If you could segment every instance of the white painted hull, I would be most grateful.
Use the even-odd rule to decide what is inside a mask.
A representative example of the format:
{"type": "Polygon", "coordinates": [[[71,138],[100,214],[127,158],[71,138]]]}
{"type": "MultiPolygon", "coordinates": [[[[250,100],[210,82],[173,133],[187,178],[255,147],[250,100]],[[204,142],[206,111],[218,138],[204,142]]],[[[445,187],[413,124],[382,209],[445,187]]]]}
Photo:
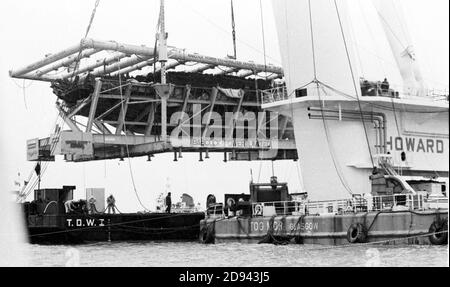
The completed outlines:
{"type": "MultiPolygon", "coordinates": [[[[312,200],[329,200],[347,198],[351,193],[358,194],[370,193],[371,185],[369,178],[372,172],[371,153],[375,162],[377,154],[389,152],[392,156],[393,164],[399,172],[407,176],[439,176],[448,183],[449,153],[448,128],[448,106],[425,99],[418,100],[406,99],[396,99],[376,97],[362,97],[360,103],[363,114],[383,114],[386,122],[385,151],[380,146],[379,130],[374,128],[375,124],[369,120],[365,121],[365,125],[369,144],[367,142],[364,127],[361,121],[358,101],[335,95],[329,96],[322,93],[320,97],[314,94],[308,96],[265,105],[264,108],[282,113],[292,117],[296,142],[305,188],[312,200]],[[335,113],[339,119],[322,118],[321,108],[325,110],[341,111],[335,113]],[[346,111],[352,111],[353,120],[345,119],[346,111]],[[406,161],[401,161],[401,155],[404,151],[406,155],[406,161]],[[310,115],[315,115],[314,120],[310,115]]],[[[331,113],[324,113],[325,117],[331,113]]]]}

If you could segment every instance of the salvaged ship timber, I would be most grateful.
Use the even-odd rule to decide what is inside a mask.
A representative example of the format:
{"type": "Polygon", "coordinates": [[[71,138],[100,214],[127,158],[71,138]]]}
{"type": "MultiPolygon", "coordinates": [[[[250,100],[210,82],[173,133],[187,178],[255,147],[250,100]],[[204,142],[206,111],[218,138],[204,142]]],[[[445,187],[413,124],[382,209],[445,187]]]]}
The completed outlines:
{"type": "Polygon", "coordinates": [[[156,241],[160,240],[169,241],[197,241],[199,234],[199,221],[205,217],[204,212],[164,213],[124,213],[110,214],[103,212],[88,213],[86,202],[81,200],[74,210],[68,213],[64,204],[72,199],[75,186],[65,186],[61,189],[47,189],[35,190],[35,201],[22,203],[30,243],[47,244],[80,244],[92,242],[113,241],[156,241]]]}
{"type": "Polygon", "coordinates": [[[158,51],[148,47],[87,39],[83,39],[80,43],[22,68],[10,71],[11,77],[51,83],[52,89],[57,98],[57,108],[64,122],[58,126],[50,137],[28,140],[28,152],[29,161],[54,161],[54,155],[63,155],[66,161],[75,162],[145,156],[150,158],[159,153],[173,152],[175,161],[184,152],[198,152],[201,160],[208,157],[208,152],[223,152],[224,160],[297,159],[292,126],[289,117],[279,116],[275,119],[261,108],[260,91],[273,87],[276,80],[282,86],[283,70],[271,65],[264,65],[227,58],[214,58],[168,46],[168,58],[164,65],[157,58],[158,51]],[[248,132],[249,113],[259,117],[253,121],[257,137],[248,132]]]}
{"type": "Polygon", "coordinates": [[[224,203],[209,202],[207,218],[201,221],[200,234],[200,241],[204,243],[219,243],[236,241],[245,243],[308,244],[340,245],[358,243],[411,244],[428,244],[439,245],[448,243],[448,199],[442,192],[445,183],[432,181],[416,183],[415,187],[427,188],[415,194],[403,192],[407,186],[394,177],[387,176],[373,185],[379,195],[358,196],[345,200],[317,201],[308,200],[308,194],[289,194],[287,183],[279,183],[274,176],[269,184],[250,183],[250,194],[225,195],[224,203]],[[383,191],[393,190],[394,187],[394,193],[381,195],[383,191]]]}

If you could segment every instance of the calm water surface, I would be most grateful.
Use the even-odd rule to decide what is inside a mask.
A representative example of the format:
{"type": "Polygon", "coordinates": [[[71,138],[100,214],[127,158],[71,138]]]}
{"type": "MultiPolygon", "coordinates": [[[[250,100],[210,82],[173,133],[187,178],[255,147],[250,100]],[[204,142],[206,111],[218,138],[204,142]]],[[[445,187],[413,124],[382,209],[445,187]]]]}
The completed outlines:
{"type": "Polygon", "coordinates": [[[26,245],[25,247],[30,255],[29,266],[99,266],[174,267],[201,267],[205,266],[226,267],[292,267],[315,266],[444,266],[449,266],[448,257],[448,246],[361,246],[346,248],[339,248],[327,246],[305,245],[287,245],[283,246],[233,243],[209,245],[205,245],[198,243],[136,242],[120,243],[115,242],[111,243],[100,243],[72,246],[60,246],[26,245]]]}

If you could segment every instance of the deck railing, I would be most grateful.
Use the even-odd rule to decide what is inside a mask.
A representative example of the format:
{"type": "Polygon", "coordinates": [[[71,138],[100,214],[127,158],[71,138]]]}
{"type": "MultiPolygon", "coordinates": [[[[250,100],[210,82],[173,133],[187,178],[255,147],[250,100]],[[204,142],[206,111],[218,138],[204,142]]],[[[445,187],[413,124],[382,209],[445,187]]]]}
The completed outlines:
{"type": "Polygon", "coordinates": [[[296,215],[310,215],[333,214],[339,214],[365,212],[372,211],[395,210],[422,210],[426,208],[424,195],[402,194],[397,195],[375,196],[366,198],[360,197],[355,197],[350,199],[326,201],[292,201],[274,202],[252,203],[252,212],[253,216],[296,215]]]}
{"type": "Polygon", "coordinates": [[[209,205],[206,212],[208,217],[211,218],[220,218],[225,216],[223,204],[222,203],[219,203],[215,204],[209,205]]]}
{"type": "MultiPolygon", "coordinates": [[[[424,194],[398,194],[392,195],[365,197],[358,196],[350,199],[323,201],[282,201],[272,202],[252,203],[252,217],[263,216],[283,216],[292,215],[296,216],[307,215],[326,215],[347,214],[363,212],[395,210],[393,211],[412,210],[417,211],[432,208],[437,208],[433,204],[439,203],[441,208],[448,207],[448,198],[444,198],[428,201],[424,194]]],[[[220,203],[209,206],[207,213],[209,218],[219,218],[227,216],[233,216],[240,213],[231,212],[220,203]]]]}
{"type": "Polygon", "coordinates": [[[287,90],[285,86],[280,86],[282,87],[278,87],[266,90],[261,90],[261,103],[264,104],[273,103],[279,101],[287,100],[289,97],[288,98],[287,90]]]}

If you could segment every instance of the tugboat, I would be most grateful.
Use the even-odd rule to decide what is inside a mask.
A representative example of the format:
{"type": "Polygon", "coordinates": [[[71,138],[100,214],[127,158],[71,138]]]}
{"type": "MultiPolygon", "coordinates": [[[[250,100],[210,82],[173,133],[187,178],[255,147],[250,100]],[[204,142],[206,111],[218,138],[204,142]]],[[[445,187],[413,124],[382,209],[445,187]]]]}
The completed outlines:
{"type": "Polygon", "coordinates": [[[426,88],[405,23],[392,0],[374,1],[390,46],[404,84],[403,91],[392,87],[387,79],[383,81],[370,81],[358,76],[356,54],[353,49],[348,16],[345,1],[320,0],[276,0],[273,6],[286,81],[286,86],[262,92],[263,108],[292,118],[304,187],[308,194],[306,199],[290,197],[286,193],[286,186],[273,179],[268,186],[251,185],[250,202],[251,208],[239,215],[230,216],[226,211],[210,212],[201,227],[201,240],[207,243],[231,240],[280,243],[290,241],[308,244],[344,244],[372,242],[422,244],[448,244],[448,176],[449,172],[448,95],[436,95],[426,88]]]}
{"type": "Polygon", "coordinates": [[[266,243],[285,244],[289,243],[338,245],[370,242],[443,245],[448,243],[448,198],[443,190],[445,183],[432,180],[419,183],[426,189],[413,192],[410,184],[392,176],[374,176],[371,194],[356,195],[351,198],[341,200],[319,201],[310,200],[307,193],[289,194],[288,183],[280,183],[274,175],[269,183],[250,183],[250,194],[225,195],[224,203],[209,202],[206,219],[201,221],[200,230],[200,241],[204,243],[217,243],[235,241],[250,243],[266,243]]]}

